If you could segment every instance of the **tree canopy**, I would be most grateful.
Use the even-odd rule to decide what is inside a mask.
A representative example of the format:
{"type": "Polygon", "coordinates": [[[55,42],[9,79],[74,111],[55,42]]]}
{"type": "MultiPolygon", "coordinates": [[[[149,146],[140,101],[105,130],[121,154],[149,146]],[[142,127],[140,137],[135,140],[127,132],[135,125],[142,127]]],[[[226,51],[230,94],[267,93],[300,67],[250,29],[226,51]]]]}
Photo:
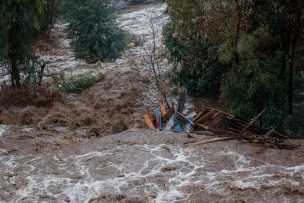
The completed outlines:
{"type": "Polygon", "coordinates": [[[264,109],[268,108],[267,113],[259,120],[262,125],[283,127],[288,115],[293,115],[299,111],[293,111],[298,105],[296,100],[298,93],[303,91],[303,79],[298,76],[303,62],[304,12],[304,2],[300,0],[235,0],[231,1],[221,0],[196,0],[192,1],[174,0],[165,0],[168,4],[168,10],[171,20],[164,31],[165,41],[170,54],[170,60],[179,65],[173,71],[173,78],[184,86],[194,94],[211,95],[216,97],[231,110],[238,115],[252,118],[264,109]]]}

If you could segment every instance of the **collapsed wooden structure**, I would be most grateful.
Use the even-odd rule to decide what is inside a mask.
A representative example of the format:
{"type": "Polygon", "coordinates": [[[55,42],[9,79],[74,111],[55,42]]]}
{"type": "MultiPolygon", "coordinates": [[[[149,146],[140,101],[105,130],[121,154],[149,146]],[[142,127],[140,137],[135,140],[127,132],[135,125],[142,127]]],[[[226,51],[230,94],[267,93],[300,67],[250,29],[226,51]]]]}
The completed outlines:
{"type": "Polygon", "coordinates": [[[184,144],[191,146],[230,139],[235,139],[247,142],[259,144],[272,148],[289,149],[294,149],[300,146],[286,142],[293,137],[285,135],[278,132],[274,129],[267,129],[259,127],[255,123],[258,118],[266,111],[266,109],[253,119],[249,120],[238,117],[230,113],[213,108],[209,108],[198,113],[192,112],[191,114],[185,115],[171,108],[167,112],[163,101],[160,102],[160,107],[155,110],[153,114],[151,110],[143,116],[150,129],[171,130],[177,132],[186,131],[189,135],[193,134],[213,136],[210,139],[196,140],[184,144]]]}

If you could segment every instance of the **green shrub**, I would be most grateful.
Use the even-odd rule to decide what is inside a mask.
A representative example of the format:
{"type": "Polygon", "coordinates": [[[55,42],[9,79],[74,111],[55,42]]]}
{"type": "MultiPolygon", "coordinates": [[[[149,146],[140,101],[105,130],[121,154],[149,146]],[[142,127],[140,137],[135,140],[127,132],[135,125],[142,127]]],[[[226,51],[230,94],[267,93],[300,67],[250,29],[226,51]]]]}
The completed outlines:
{"type": "Polygon", "coordinates": [[[83,59],[89,62],[93,62],[105,60],[112,60],[120,56],[123,50],[126,48],[125,33],[117,24],[113,8],[99,0],[80,1],[74,0],[66,0],[64,5],[65,17],[69,23],[68,32],[76,38],[72,42],[72,46],[76,57],[83,59]]]}
{"type": "Polygon", "coordinates": [[[277,124],[278,121],[282,121],[285,117],[286,109],[281,107],[286,107],[286,101],[285,94],[286,88],[283,81],[277,80],[279,73],[278,69],[268,68],[278,66],[277,62],[280,56],[276,55],[266,55],[259,52],[260,43],[268,36],[267,31],[263,29],[259,29],[252,34],[243,39],[239,44],[238,53],[241,61],[239,65],[233,65],[229,73],[227,73],[225,79],[222,84],[222,96],[229,105],[232,112],[242,117],[251,118],[260,113],[265,107],[269,108],[262,118],[263,122],[262,124],[268,127],[277,124]]]}
{"type": "Polygon", "coordinates": [[[63,92],[68,93],[76,93],[76,94],[80,93],[84,90],[92,86],[97,82],[97,78],[94,76],[89,76],[78,78],[73,77],[67,78],[66,79],[62,73],[61,75],[61,80],[58,85],[58,89],[63,92]]]}

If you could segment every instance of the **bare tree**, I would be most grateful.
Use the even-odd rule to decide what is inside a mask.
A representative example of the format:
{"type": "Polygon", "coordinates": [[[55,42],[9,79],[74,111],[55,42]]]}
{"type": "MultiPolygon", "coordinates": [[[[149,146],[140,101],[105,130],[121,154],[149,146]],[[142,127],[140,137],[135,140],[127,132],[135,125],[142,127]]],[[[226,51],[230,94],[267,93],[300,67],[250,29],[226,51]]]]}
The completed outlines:
{"type": "MultiPolygon", "coordinates": [[[[152,77],[152,87],[156,89],[164,99],[168,107],[169,107],[168,94],[170,87],[167,77],[166,73],[169,68],[169,64],[166,61],[164,56],[165,50],[164,45],[163,47],[162,43],[158,43],[157,35],[153,21],[153,19],[150,19],[150,26],[152,33],[152,38],[151,43],[146,46],[141,47],[141,52],[142,52],[140,61],[142,64],[140,65],[132,59],[131,60],[138,74],[140,75],[143,70],[141,67],[146,67],[149,72],[148,74],[151,79],[152,77]]],[[[151,86],[147,88],[151,88],[151,86]]]]}

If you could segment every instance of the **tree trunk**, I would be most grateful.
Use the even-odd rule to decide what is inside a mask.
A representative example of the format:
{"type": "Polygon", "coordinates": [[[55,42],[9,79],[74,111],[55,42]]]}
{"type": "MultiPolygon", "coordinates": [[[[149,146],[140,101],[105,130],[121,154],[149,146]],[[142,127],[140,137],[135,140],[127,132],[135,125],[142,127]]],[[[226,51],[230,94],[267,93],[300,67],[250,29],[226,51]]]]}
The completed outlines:
{"type": "Polygon", "coordinates": [[[288,89],[288,111],[289,115],[293,115],[293,80],[294,64],[295,52],[296,48],[296,44],[297,40],[295,39],[294,39],[292,44],[292,48],[290,60],[289,67],[289,72],[288,89]]]}
{"type": "Polygon", "coordinates": [[[293,99],[293,65],[290,61],[289,71],[289,75],[288,88],[288,111],[289,115],[292,115],[293,113],[293,105],[292,107],[293,99]]]}
{"type": "Polygon", "coordinates": [[[301,38],[301,34],[303,26],[302,21],[302,12],[300,8],[300,1],[296,1],[295,8],[296,11],[297,9],[297,13],[294,20],[294,24],[295,30],[294,35],[291,42],[291,52],[289,64],[289,72],[288,91],[288,109],[289,115],[293,115],[293,82],[294,66],[295,56],[297,45],[297,44],[301,38]]]}
{"type": "Polygon", "coordinates": [[[20,73],[19,69],[18,68],[18,55],[16,49],[18,49],[18,43],[16,42],[17,38],[16,34],[18,30],[15,25],[13,26],[12,26],[9,32],[9,45],[10,43],[9,57],[11,68],[10,70],[12,86],[16,88],[21,88],[20,73]]]}
{"type": "Polygon", "coordinates": [[[12,86],[17,88],[21,88],[20,75],[20,73],[18,69],[16,58],[12,57],[11,60],[11,76],[12,86]]]}
{"type": "Polygon", "coordinates": [[[234,54],[234,58],[237,66],[241,65],[240,64],[240,57],[238,51],[237,53],[237,48],[239,41],[241,29],[242,13],[242,12],[239,0],[235,0],[237,13],[236,18],[236,29],[235,33],[236,35],[234,40],[234,44],[233,46],[235,47],[234,54]]]}
{"type": "Polygon", "coordinates": [[[287,68],[286,57],[287,55],[285,51],[282,56],[282,65],[280,70],[280,74],[279,77],[281,81],[285,81],[286,77],[285,79],[285,73],[287,68]]]}

